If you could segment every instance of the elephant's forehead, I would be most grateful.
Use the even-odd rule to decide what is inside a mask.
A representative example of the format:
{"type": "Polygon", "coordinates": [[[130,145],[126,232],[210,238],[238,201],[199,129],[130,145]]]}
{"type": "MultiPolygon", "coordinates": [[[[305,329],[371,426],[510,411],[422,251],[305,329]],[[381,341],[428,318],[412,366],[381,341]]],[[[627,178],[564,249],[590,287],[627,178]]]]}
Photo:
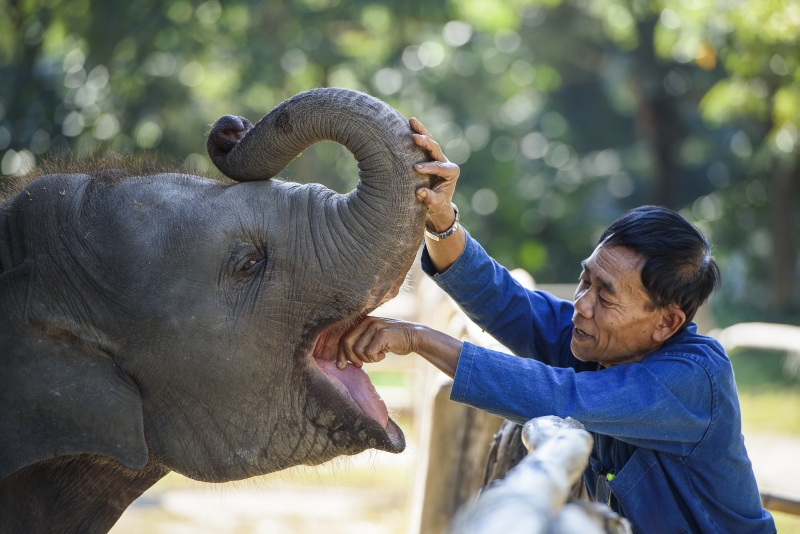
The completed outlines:
{"type": "Polygon", "coordinates": [[[120,184],[114,193],[115,199],[107,199],[109,204],[118,207],[127,207],[139,213],[162,213],[166,215],[186,216],[200,221],[206,217],[219,221],[227,215],[235,217],[243,213],[268,212],[280,209],[286,202],[286,192],[297,185],[274,181],[256,182],[236,184],[226,184],[214,180],[188,175],[165,174],[152,176],[131,178],[120,184]]]}
{"type": "Polygon", "coordinates": [[[192,237],[191,230],[218,235],[241,230],[243,219],[250,225],[257,222],[251,216],[254,212],[253,206],[234,186],[198,177],[178,175],[158,175],[129,179],[108,191],[95,190],[89,192],[90,216],[93,224],[112,227],[118,238],[133,238],[137,235],[150,239],[183,233],[185,239],[192,237]]]}
{"type": "Polygon", "coordinates": [[[137,208],[137,212],[164,211],[196,211],[200,214],[203,206],[213,202],[225,190],[226,185],[215,181],[194,176],[167,174],[151,176],[130,178],[119,184],[105,195],[103,190],[99,188],[91,194],[98,194],[100,201],[116,207],[132,206],[137,208]]]}

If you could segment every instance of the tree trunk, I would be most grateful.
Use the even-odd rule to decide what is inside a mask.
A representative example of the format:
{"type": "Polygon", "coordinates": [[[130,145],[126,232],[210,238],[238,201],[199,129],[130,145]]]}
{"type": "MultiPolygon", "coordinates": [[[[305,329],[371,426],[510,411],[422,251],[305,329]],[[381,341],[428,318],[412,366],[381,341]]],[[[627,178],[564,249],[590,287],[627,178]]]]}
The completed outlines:
{"type": "Polygon", "coordinates": [[[669,70],[656,56],[653,43],[656,18],[639,23],[638,28],[640,44],[635,53],[635,60],[639,65],[634,71],[640,75],[636,80],[639,87],[637,120],[639,129],[649,141],[656,162],[655,181],[650,197],[651,203],[675,210],[680,209],[687,200],[680,195],[683,188],[682,179],[676,160],[677,149],[686,134],[677,105],[677,99],[666,93],[663,81],[669,70]]]}
{"type": "Polygon", "coordinates": [[[773,188],[771,202],[772,223],[771,227],[772,253],[772,295],[777,312],[788,314],[800,311],[798,304],[796,274],[798,257],[800,226],[800,161],[796,157],[789,163],[779,162],[773,175],[773,188]]]}

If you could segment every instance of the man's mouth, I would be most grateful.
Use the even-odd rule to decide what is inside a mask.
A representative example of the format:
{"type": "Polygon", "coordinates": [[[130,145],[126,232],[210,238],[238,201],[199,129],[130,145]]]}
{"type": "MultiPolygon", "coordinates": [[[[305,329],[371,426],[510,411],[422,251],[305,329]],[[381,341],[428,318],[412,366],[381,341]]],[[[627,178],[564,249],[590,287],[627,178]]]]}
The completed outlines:
{"type": "Polygon", "coordinates": [[[576,326],[574,326],[573,331],[573,337],[580,341],[585,341],[590,339],[594,336],[592,336],[583,330],[579,328],[576,326]]]}

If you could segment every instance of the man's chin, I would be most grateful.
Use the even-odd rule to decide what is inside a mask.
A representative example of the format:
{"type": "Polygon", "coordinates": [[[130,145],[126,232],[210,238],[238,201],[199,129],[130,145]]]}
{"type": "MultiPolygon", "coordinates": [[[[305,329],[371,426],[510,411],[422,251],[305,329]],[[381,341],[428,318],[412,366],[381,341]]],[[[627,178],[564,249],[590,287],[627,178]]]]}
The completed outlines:
{"type": "Polygon", "coordinates": [[[593,357],[594,353],[585,347],[581,347],[579,342],[578,342],[573,338],[571,342],[570,347],[572,353],[574,357],[580,361],[585,362],[592,362],[597,360],[593,357]]]}

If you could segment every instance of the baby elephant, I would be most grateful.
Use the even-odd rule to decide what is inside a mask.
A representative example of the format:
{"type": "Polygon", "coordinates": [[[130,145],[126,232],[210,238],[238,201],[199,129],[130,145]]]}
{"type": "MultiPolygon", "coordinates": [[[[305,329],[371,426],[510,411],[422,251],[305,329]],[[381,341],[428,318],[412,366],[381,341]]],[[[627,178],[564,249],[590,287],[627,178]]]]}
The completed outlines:
{"type": "Polygon", "coordinates": [[[254,125],[241,117],[223,116],[208,135],[208,149],[213,162],[233,183],[148,168],[111,168],[108,162],[39,172],[39,177],[8,192],[0,207],[0,532],[107,532],[131,502],[172,469],[197,481],[224,482],[265,474],[301,464],[312,465],[372,448],[401,453],[405,440],[364,371],[350,365],[337,369],[330,349],[344,330],[394,294],[412,262],[421,240],[426,208],[415,199],[415,190],[430,180],[414,172],[413,165],[428,158],[412,141],[409,122],[383,102],[359,92],[320,88],[288,99],[254,125]],[[341,195],[325,187],[270,180],[307,147],[325,139],[345,144],[358,161],[360,181],[353,191],[341,195]]]}

